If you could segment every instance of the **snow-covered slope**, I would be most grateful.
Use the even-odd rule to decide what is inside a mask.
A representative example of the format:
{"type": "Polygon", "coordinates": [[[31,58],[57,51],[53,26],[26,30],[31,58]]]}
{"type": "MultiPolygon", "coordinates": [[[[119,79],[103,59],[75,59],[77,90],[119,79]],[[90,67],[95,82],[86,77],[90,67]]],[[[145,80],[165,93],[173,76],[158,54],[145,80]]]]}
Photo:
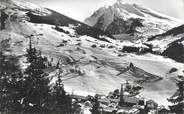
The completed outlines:
{"type": "Polygon", "coordinates": [[[88,17],[84,22],[89,25],[92,26],[99,28],[108,32],[112,34],[117,38],[129,40],[137,40],[139,35],[140,38],[144,37],[148,37],[153,35],[160,34],[168,30],[181,24],[180,22],[172,18],[156,12],[148,8],[145,8],[136,4],[131,4],[122,2],[121,0],[117,0],[117,2],[112,5],[103,7],[94,12],[92,16],[88,17]],[[130,34],[128,39],[124,34],[130,34]]]}
{"type": "Polygon", "coordinates": [[[8,9],[8,8],[13,10],[17,10],[18,9],[30,11],[30,10],[38,14],[43,15],[47,15],[51,13],[51,12],[46,9],[42,7],[31,3],[23,0],[1,0],[0,3],[0,7],[1,11],[3,9],[8,9]]]}
{"type": "Polygon", "coordinates": [[[147,43],[152,45],[153,47],[153,51],[158,52],[156,53],[161,53],[163,55],[171,58],[177,61],[184,63],[184,25],[183,25],[176,27],[162,34],[157,35],[152,37],[148,39],[147,43]]]}
{"type": "MultiPolygon", "coordinates": [[[[1,12],[1,17],[6,14],[4,21],[4,28],[1,28],[0,33],[0,41],[7,39],[9,39],[10,47],[10,51],[6,52],[6,54],[11,54],[19,56],[22,68],[26,68],[26,61],[25,59],[26,49],[29,45],[29,38],[32,39],[33,46],[40,50],[44,56],[45,56],[55,64],[59,61],[62,63],[63,77],[63,81],[68,92],[72,92],[76,94],[84,95],[97,93],[102,94],[107,94],[117,88],[120,88],[120,84],[125,82],[127,80],[141,84],[144,88],[142,95],[148,99],[152,99],[162,104],[168,104],[166,99],[174,93],[175,89],[175,85],[172,79],[182,74],[183,64],[158,56],[151,54],[139,55],[124,53],[120,51],[124,45],[139,47],[144,47],[143,45],[130,43],[120,42],[117,41],[112,38],[108,37],[108,34],[91,27],[51,10],[37,6],[31,7],[30,3],[18,2],[13,2],[7,3],[5,0],[0,6],[6,7],[1,12]],[[179,69],[173,73],[168,73],[172,67],[179,69]],[[18,3],[25,8],[21,8],[16,4],[13,8],[10,4],[18,3]],[[37,12],[37,8],[42,10],[44,12],[37,12]],[[130,67],[131,62],[134,66],[130,67]],[[37,7],[35,10],[34,7],[37,7]]],[[[50,74],[51,84],[53,84],[55,80],[57,72],[55,68],[50,68],[45,71],[50,74]]]]}

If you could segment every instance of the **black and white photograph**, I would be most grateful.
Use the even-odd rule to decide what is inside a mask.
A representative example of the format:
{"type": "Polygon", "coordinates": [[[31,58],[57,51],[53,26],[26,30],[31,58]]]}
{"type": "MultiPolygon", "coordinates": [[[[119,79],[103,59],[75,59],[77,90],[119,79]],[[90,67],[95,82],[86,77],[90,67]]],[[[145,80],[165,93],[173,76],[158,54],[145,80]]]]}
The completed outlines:
{"type": "Polygon", "coordinates": [[[184,114],[184,0],[0,0],[0,114],[184,114]]]}

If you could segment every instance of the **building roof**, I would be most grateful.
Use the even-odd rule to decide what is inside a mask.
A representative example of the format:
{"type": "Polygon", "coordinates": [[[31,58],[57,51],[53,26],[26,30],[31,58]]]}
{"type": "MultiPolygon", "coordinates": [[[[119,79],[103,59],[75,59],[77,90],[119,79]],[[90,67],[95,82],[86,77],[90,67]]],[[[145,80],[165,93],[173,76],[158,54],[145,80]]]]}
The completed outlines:
{"type": "Polygon", "coordinates": [[[162,109],[160,109],[159,112],[170,112],[170,111],[164,108],[162,109]]]}
{"type": "Polygon", "coordinates": [[[72,98],[75,99],[81,99],[85,100],[87,98],[84,96],[72,95],[72,98]]]}
{"type": "Polygon", "coordinates": [[[119,99],[110,99],[111,102],[113,102],[117,103],[121,100],[119,99]]]}
{"type": "Polygon", "coordinates": [[[119,106],[118,109],[119,114],[121,112],[127,112],[131,110],[131,107],[123,107],[119,106]]]}
{"type": "Polygon", "coordinates": [[[112,107],[108,107],[103,111],[110,112],[114,112],[112,111],[117,110],[117,108],[112,107]]]}
{"type": "Polygon", "coordinates": [[[110,103],[110,100],[107,98],[103,98],[105,99],[98,99],[99,102],[104,103],[110,103]]]}

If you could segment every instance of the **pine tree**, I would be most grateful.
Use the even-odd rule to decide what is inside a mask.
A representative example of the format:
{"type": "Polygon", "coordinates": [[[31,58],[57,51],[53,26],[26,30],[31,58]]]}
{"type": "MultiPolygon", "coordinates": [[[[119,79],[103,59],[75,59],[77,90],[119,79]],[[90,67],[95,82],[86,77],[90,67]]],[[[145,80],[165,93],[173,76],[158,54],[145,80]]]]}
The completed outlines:
{"type": "Polygon", "coordinates": [[[20,102],[18,102],[21,98],[21,90],[20,92],[21,85],[23,78],[23,76],[19,65],[19,61],[17,57],[16,56],[4,54],[5,51],[10,51],[9,48],[10,48],[9,41],[10,40],[2,40],[0,44],[1,51],[0,52],[0,106],[1,112],[18,112],[21,110],[21,106],[20,102]]]}
{"type": "Polygon", "coordinates": [[[178,81],[176,85],[177,85],[178,88],[175,94],[169,99],[167,100],[170,102],[174,104],[175,105],[169,106],[172,112],[175,112],[177,114],[183,114],[184,112],[184,81],[183,80],[179,80],[181,81],[178,81]]]}
{"type": "Polygon", "coordinates": [[[44,69],[46,69],[46,66],[47,58],[42,57],[41,52],[40,52],[35,48],[32,47],[31,37],[30,40],[29,49],[27,49],[27,61],[29,64],[24,73],[25,75],[25,79],[23,87],[24,87],[24,102],[23,100],[24,107],[24,111],[29,112],[36,112],[38,113],[47,111],[46,106],[47,108],[46,104],[48,103],[50,89],[48,85],[49,85],[49,80],[46,73],[44,73],[44,69]]]}
{"type": "Polygon", "coordinates": [[[64,86],[62,82],[60,72],[57,76],[56,86],[55,84],[54,89],[54,94],[56,102],[56,108],[55,106],[56,109],[55,110],[59,112],[63,111],[61,112],[64,112],[65,108],[64,107],[64,102],[66,94],[65,89],[64,91],[64,86]]]}
{"type": "Polygon", "coordinates": [[[5,10],[1,10],[0,15],[1,13],[0,17],[1,29],[0,27],[1,30],[5,29],[5,22],[8,17],[8,15],[3,11],[5,10]]]}
{"type": "Polygon", "coordinates": [[[99,107],[100,105],[98,100],[98,96],[96,95],[94,99],[94,104],[92,108],[92,114],[99,114],[99,107]]]}
{"type": "Polygon", "coordinates": [[[58,64],[57,67],[58,65],[57,69],[58,67],[57,72],[58,70],[56,85],[55,83],[54,90],[54,94],[56,103],[54,109],[55,107],[55,112],[58,112],[63,114],[70,113],[71,113],[72,109],[72,101],[70,95],[66,95],[66,91],[64,89],[64,85],[61,78],[62,78],[62,72],[61,67],[60,69],[58,64]]]}

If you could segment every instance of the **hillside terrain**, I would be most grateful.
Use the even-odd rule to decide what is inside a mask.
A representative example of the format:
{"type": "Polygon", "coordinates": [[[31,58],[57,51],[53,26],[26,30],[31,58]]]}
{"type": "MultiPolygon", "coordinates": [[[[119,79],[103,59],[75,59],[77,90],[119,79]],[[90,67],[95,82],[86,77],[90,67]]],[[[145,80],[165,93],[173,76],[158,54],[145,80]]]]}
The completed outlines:
{"type": "MultiPolygon", "coordinates": [[[[138,55],[137,53],[130,53],[122,52],[123,46],[130,46],[147,48],[147,45],[138,44],[127,42],[119,42],[111,35],[109,33],[87,25],[51,10],[26,2],[19,0],[3,0],[0,5],[1,13],[1,19],[0,42],[8,41],[10,48],[9,50],[0,50],[4,53],[11,55],[16,55],[19,59],[23,70],[27,66],[25,58],[26,50],[29,46],[30,39],[32,40],[33,46],[40,50],[42,54],[48,58],[54,64],[61,63],[62,77],[67,92],[81,95],[107,94],[111,91],[117,88],[120,88],[121,83],[123,83],[127,80],[144,87],[141,93],[146,99],[152,99],[161,104],[168,105],[167,98],[171,96],[175,91],[175,80],[179,75],[183,75],[184,68],[182,64],[168,58],[165,58],[159,55],[155,55],[150,53],[146,53],[138,55]],[[169,73],[172,68],[176,68],[177,71],[169,73]]],[[[50,84],[53,85],[56,78],[57,70],[51,67],[44,72],[49,73],[50,84]]],[[[171,28],[167,27],[163,29],[171,28]]]]}
{"type": "Polygon", "coordinates": [[[184,63],[184,25],[182,25],[177,27],[176,27],[162,34],[157,35],[152,37],[148,39],[148,43],[152,45],[153,46],[153,50],[157,52],[162,53],[163,56],[167,56],[177,61],[184,63]]]}

